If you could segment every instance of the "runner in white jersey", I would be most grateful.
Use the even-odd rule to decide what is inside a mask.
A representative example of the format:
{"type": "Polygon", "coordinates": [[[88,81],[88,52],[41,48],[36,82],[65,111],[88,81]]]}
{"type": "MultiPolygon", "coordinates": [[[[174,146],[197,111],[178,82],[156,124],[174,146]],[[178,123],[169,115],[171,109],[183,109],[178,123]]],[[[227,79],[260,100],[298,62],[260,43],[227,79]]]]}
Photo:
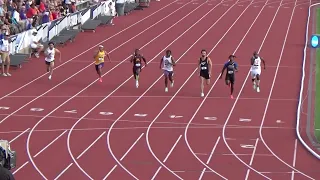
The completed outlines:
{"type": "Polygon", "coordinates": [[[261,61],[263,64],[265,70],[265,60],[258,55],[256,51],[253,53],[253,57],[251,59],[251,74],[254,91],[255,89],[258,92],[260,92],[260,83],[261,67],[261,61]]]}
{"type": "Polygon", "coordinates": [[[166,55],[161,58],[160,65],[160,69],[162,69],[164,70],[165,84],[165,92],[168,92],[168,79],[169,79],[171,83],[171,87],[173,87],[174,83],[173,76],[173,67],[176,64],[174,59],[171,54],[171,50],[167,50],[166,53],[166,55]]]}
{"type": "Polygon", "coordinates": [[[48,80],[51,80],[53,72],[54,67],[55,53],[59,53],[60,54],[60,58],[59,60],[61,63],[61,52],[57,49],[54,47],[54,43],[53,42],[49,42],[49,47],[46,49],[45,54],[45,60],[47,72],[51,73],[50,74],[48,78],[50,79],[48,80]]]}

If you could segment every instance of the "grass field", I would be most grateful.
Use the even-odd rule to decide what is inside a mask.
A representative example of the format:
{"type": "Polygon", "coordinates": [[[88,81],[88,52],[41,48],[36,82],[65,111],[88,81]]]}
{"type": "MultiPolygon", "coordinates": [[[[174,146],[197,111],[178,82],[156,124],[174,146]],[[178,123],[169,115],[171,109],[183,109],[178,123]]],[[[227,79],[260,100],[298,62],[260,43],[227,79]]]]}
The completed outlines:
{"type": "MultiPolygon", "coordinates": [[[[315,107],[315,137],[316,137],[318,142],[320,142],[320,49],[317,49],[316,56],[316,90],[315,94],[316,98],[315,107]]],[[[316,15],[316,33],[319,34],[320,34],[320,8],[317,8],[316,15]]]]}

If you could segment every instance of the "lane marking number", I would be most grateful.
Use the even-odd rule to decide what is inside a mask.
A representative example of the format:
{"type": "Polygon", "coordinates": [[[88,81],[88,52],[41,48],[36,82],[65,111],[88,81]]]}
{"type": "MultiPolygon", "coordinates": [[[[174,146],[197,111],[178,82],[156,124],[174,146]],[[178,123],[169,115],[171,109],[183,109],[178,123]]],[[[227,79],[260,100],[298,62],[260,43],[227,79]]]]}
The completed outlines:
{"type": "Polygon", "coordinates": [[[1,110],[6,110],[10,109],[10,107],[0,107],[1,110]]]}
{"type": "Polygon", "coordinates": [[[148,115],[146,114],[134,114],[134,116],[139,117],[146,117],[148,115]]]}
{"type": "Polygon", "coordinates": [[[77,110],[70,110],[68,111],[63,111],[66,113],[77,113],[77,110]]]}
{"type": "Polygon", "coordinates": [[[239,121],[242,122],[250,122],[252,120],[250,119],[244,118],[240,118],[239,121]]]}
{"type": "Polygon", "coordinates": [[[112,115],[114,113],[110,112],[99,112],[100,115],[112,115]]]}
{"type": "Polygon", "coordinates": [[[205,120],[217,120],[217,117],[204,117],[205,120]]]}
{"type": "Polygon", "coordinates": [[[173,115],[168,116],[171,118],[182,118],[184,116],[173,115]]]}
{"type": "Polygon", "coordinates": [[[39,108],[31,108],[30,111],[34,111],[39,112],[43,111],[45,109],[39,108]]]}
{"type": "Polygon", "coordinates": [[[243,148],[254,148],[256,146],[252,145],[245,144],[241,144],[239,145],[243,148]]]}

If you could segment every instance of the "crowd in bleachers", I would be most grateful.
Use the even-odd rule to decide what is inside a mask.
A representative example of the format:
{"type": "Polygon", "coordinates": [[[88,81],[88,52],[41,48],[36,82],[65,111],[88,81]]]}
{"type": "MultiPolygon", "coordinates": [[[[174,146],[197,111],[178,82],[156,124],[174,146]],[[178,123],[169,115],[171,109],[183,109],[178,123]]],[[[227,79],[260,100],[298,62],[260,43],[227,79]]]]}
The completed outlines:
{"type": "Polygon", "coordinates": [[[2,31],[10,34],[11,35],[17,34],[23,31],[34,28],[40,24],[46,23],[50,21],[54,20],[66,15],[68,13],[72,13],[76,11],[75,0],[14,0],[0,0],[0,26],[2,31]]]}

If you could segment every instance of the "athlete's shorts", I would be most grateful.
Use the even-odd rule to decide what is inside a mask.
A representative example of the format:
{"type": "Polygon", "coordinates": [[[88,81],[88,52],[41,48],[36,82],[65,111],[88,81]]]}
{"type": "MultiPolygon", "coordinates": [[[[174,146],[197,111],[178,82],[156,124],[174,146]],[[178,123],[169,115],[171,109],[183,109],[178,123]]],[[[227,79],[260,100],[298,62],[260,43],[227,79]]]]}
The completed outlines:
{"type": "Polygon", "coordinates": [[[141,67],[136,67],[135,65],[133,68],[133,74],[135,75],[139,75],[141,71],[141,67]]]}
{"type": "Polygon", "coordinates": [[[104,68],[104,63],[99,63],[101,64],[96,64],[95,67],[96,71],[99,71],[99,68],[100,70],[103,66],[104,68]]]}
{"type": "Polygon", "coordinates": [[[257,77],[256,76],[261,74],[261,68],[259,67],[252,67],[251,70],[251,76],[253,79],[257,77]]]}
{"type": "Polygon", "coordinates": [[[172,77],[174,73],[172,72],[174,71],[170,71],[164,70],[164,75],[168,77],[172,77]]]}
{"type": "Polygon", "coordinates": [[[226,74],[225,79],[226,81],[230,81],[230,83],[234,84],[235,80],[235,75],[233,74],[226,74]]]}
{"type": "Polygon", "coordinates": [[[200,76],[204,78],[205,79],[210,79],[210,76],[208,71],[200,71],[200,76]]]}
{"type": "Polygon", "coordinates": [[[46,65],[50,65],[53,61],[54,63],[54,60],[50,62],[46,61],[45,62],[46,65]]]}

